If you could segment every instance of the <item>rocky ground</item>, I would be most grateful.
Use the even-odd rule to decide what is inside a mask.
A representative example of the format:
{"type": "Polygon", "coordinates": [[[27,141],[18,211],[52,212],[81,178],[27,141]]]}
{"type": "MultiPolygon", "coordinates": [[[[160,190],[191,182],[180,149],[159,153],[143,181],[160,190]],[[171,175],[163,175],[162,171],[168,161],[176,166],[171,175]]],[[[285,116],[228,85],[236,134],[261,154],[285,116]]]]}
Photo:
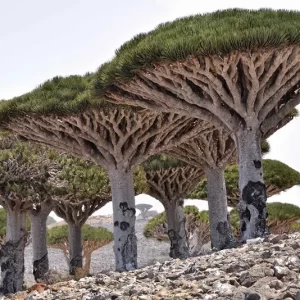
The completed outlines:
{"type": "MultiPolygon", "coordinates": [[[[143,231],[144,227],[147,222],[143,220],[137,220],[136,225],[136,232],[138,244],[138,264],[140,268],[157,262],[163,262],[169,259],[169,244],[165,242],[160,242],[154,239],[146,239],[143,235],[143,231]]],[[[105,271],[114,270],[114,263],[113,242],[92,253],[91,273],[97,273],[105,271]]],[[[48,248],[50,268],[58,272],[66,275],[68,272],[68,266],[64,257],[62,250],[48,248]]],[[[32,247],[30,244],[25,250],[25,282],[27,286],[29,286],[35,283],[32,273],[32,247]]],[[[107,218],[94,218],[93,223],[89,223],[94,226],[103,226],[113,232],[113,227],[112,220],[107,218]]]]}
{"type": "Polygon", "coordinates": [[[72,300],[133,299],[207,299],[250,300],[277,300],[281,299],[292,300],[300,300],[300,233],[288,235],[270,236],[265,239],[250,240],[247,245],[243,245],[236,249],[226,250],[184,260],[170,260],[163,263],[158,262],[153,265],[134,271],[125,273],[107,272],[75,281],[63,282],[49,286],[37,285],[30,290],[19,294],[19,298],[15,296],[11,299],[68,299],[72,300]]]}

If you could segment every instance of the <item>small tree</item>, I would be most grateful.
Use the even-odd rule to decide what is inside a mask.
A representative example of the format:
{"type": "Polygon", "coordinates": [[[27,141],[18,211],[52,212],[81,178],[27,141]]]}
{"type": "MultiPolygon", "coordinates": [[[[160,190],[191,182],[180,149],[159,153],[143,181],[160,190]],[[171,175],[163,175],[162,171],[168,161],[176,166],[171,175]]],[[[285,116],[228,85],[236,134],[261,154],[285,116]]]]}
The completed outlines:
{"type": "Polygon", "coordinates": [[[170,256],[174,258],[183,258],[189,256],[189,251],[188,238],[185,226],[185,218],[183,210],[184,199],[189,192],[194,188],[200,178],[204,177],[204,172],[201,170],[188,165],[183,162],[165,155],[157,155],[152,157],[143,164],[145,169],[147,181],[149,186],[149,194],[161,202],[165,208],[168,226],[168,234],[170,241],[170,256]]]}
{"type": "MultiPolygon", "coordinates": [[[[109,243],[113,240],[113,234],[105,228],[99,227],[93,227],[89,225],[85,224],[82,227],[83,253],[83,258],[85,262],[84,266],[82,268],[78,268],[74,274],[78,280],[85,275],[89,274],[90,270],[91,260],[91,256],[94,251],[105,245],[109,243]]],[[[68,235],[69,237],[68,229],[68,225],[62,225],[60,226],[55,226],[47,230],[47,242],[49,247],[56,248],[63,250],[64,255],[69,266],[70,266],[70,250],[68,235]]]]}
{"type": "Polygon", "coordinates": [[[182,144],[169,150],[168,153],[174,157],[178,158],[192,166],[201,169],[205,173],[207,180],[207,185],[208,191],[207,195],[210,219],[209,217],[211,240],[211,242],[214,248],[219,249],[231,248],[235,246],[236,242],[231,229],[227,208],[227,194],[224,176],[224,170],[225,166],[231,163],[235,160],[236,154],[236,149],[234,140],[224,129],[215,129],[210,132],[200,135],[187,143],[182,144]]]}
{"type": "Polygon", "coordinates": [[[136,209],[140,210],[141,214],[143,219],[146,220],[147,218],[147,213],[153,206],[149,204],[138,204],[134,207],[136,207],[136,209]]]}

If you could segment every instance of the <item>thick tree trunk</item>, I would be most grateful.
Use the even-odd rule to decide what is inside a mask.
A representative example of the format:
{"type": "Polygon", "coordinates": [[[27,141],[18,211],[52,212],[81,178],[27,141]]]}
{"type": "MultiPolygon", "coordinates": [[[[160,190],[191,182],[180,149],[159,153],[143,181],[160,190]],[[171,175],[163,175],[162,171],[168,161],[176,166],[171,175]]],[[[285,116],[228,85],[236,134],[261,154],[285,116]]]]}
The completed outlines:
{"type": "Polygon", "coordinates": [[[170,257],[183,259],[189,256],[189,249],[188,238],[185,226],[185,218],[183,204],[179,205],[180,200],[175,203],[169,203],[165,206],[168,226],[168,234],[170,241],[170,254],[169,252],[170,257]]]}
{"type": "Polygon", "coordinates": [[[73,224],[68,224],[68,228],[69,250],[69,260],[70,262],[69,267],[70,267],[69,271],[70,275],[75,275],[76,269],[78,268],[82,268],[83,264],[82,247],[82,226],[80,226],[73,224]]]}
{"type": "Polygon", "coordinates": [[[207,168],[206,167],[205,171],[207,178],[207,186],[208,194],[207,198],[209,210],[209,216],[210,234],[212,247],[220,250],[222,249],[231,248],[235,246],[235,241],[231,226],[229,220],[228,210],[227,205],[227,197],[225,181],[224,174],[224,170],[220,168],[215,169],[207,168]]]}
{"type": "Polygon", "coordinates": [[[35,214],[29,213],[31,224],[32,247],[33,249],[33,274],[36,281],[39,282],[43,281],[45,275],[49,270],[48,250],[47,247],[47,238],[46,233],[47,225],[46,225],[48,214],[40,213],[35,214]]]}
{"type": "Polygon", "coordinates": [[[261,237],[268,233],[266,221],[267,216],[266,203],[267,199],[266,190],[263,177],[261,148],[260,145],[260,137],[256,130],[245,130],[241,131],[236,134],[239,161],[239,184],[240,196],[239,209],[241,221],[240,229],[241,229],[242,240],[245,241],[252,238],[261,237]]]}
{"type": "Polygon", "coordinates": [[[24,238],[27,233],[26,230],[26,213],[7,209],[6,236],[6,243],[4,247],[8,251],[5,251],[6,257],[1,259],[1,270],[2,292],[5,294],[11,293],[15,293],[21,290],[23,285],[24,275],[24,251],[26,243],[26,238],[24,238]]]}
{"type": "Polygon", "coordinates": [[[116,271],[125,271],[132,270],[137,268],[137,242],[135,232],[135,224],[136,216],[134,192],[133,175],[132,171],[116,170],[112,170],[108,172],[110,178],[112,193],[113,210],[114,230],[114,249],[116,265],[116,271]]]}

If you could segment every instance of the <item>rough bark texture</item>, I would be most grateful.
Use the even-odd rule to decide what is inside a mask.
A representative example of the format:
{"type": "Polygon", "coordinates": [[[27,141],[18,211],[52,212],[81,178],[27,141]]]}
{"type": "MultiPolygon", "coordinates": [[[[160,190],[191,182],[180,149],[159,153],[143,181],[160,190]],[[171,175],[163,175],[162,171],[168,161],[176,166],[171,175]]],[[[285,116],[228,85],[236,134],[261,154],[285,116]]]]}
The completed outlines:
{"type": "Polygon", "coordinates": [[[135,224],[136,216],[134,192],[133,179],[133,175],[131,171],[119,170],[111,170],[108,172],[111,182],[113,209],[114,233],[114,250],[116,262],[116,271],[129,271],[137,268],[137,242],[135,232],[135,224]]]}
{"type": "Polygon", "coordinates": [[[260,137],[255,130],[246,130],[238,132],[237,136],[237,142],[239,162],[239,182],[240,198],[239,209],[241,221],[241,228],[242,240],[246,240],[252,238],[261,237],[268,233],[266,221],[267,215],[266,202],[267,200],[266,189],[263,178],[262,161],[260,142],[260,137]]]}
{"type": "MultiPolygon", "coordinates": [[[[247,128],[251,128],[253,134],[268,135],[290,112],[294,107],[300,103],[300,45],[286,45],[279,48],[260,49],[244,52],[234,51],[224,57],[215,55],[202,57],[191,55],[181,61],[154,63],[151,68],[136,71],[134,79],[128,82],[117,82],[109,87],[106,92],[106,99],[115,102],[125,102],[129,104],[171,112],[176,112],[210,121],[217,126],[225,128],[231,133],[238,133],[243,127],[247,133],[247,128]]],[[[241,210],[243,214],[243,239],[263,235],[265,231],[265,216],[264,207],[265,189],[262,179],[258,179],[251,168],[248,173],[245,169],[241,181],[241,190],[246,191],[243,198],[252,191],[259,194],[256,206],[261,207],[251,210],[244,208],[246,202],[241,199],[241,210]],[[262,224],[252,225],[258,222],[262,224]]],[[[262,160],[256,155],[251,154],[245,146],[242,158],[255,156],[254,160],[262,160]]],[[[238,145],[245,142],[237,141],[238,145]]]]}
{"type": "Polygon", "coordinates": [[[181,258],[179,259],[185,258],[189,256],[189,249],[188,238],[185,226],[185,218],[183,204],[183,200],[175,203],[170,203],[165,207],[167,219],[168,227],[168,235],[170,242],[170,251],[169,255],[173,258],[181,258]]]}
{"type": "Polygon", "coordinates": [[[198,169],[187,165],[186,167],[170,168],[155,170],[146,170],[146,176],[149,187],[149,194],[161,202],[164,206],[167,214],[168,230],[168,235],[171,243],[170,250],[170,256],[174,258],[184,258],[189,256],[189,250],[188,239],[185,227],[185,218],[183,210],[184,199],[188,193],[192,191],[200,180],[204,175],[203,169],[198,169]]]}
{"type": "Polygon", "coordinates": [[[207,182],[208,196],[207,196],[209,211],[209,221],[210,227],[211,243],[212,247],[220,250],[234,247],[236,243],[234,237],[230,223],[227,205],[227,198],[225,182],[224,173],[223,169],[219,168],[214,169],[206,168],[205,171],[207,178],[207,182]]]}
{"type": "Polygon", "coordinates": [[[117,108],[113,108],[94,109],[77,115],[64,117],[41,116],[39,117],[23,117],[14,119],[13,122],[6,124],[7,128],[30,140],[36,141],[77,156],[86,158],[101,166],[107,170],[112,166],[116,167],[121,165],[133,167],[141,163],[152,155],[166,150],[188,140],[201,132],[211,130],[211,125],[201,120],[193,119],[180,115],[169,113],[161,113],[143,109],[117,108]]]}
{"type": "Polygon", "coordinates": [[[195,167],[202,168],[208,167],[209,168],[220,168],[224,167],[229,164],[236,161],[236,147],[234,139],[230,135],[226,130],[222,129],[215,129],[210,132],[199,134],[199,136],[185,143],[183,143],[167,151],[170,155],[179,159],[195,167]]]}
{"type": "Polygon", "coordinates": [[[300,70],[300,46],[294,45],[272,49],[256,49],[252,51],[242,52],[235,51],[223,57],[215,55],[203,57],[190,55],[184,60],[171,62],[154,63],[153,67],[137,71],[134,79],[128,82],[117,82],[107,89],[105,96],[107,100],[120,103],[125,102],[131,105],[135,105],[167,112],[175,112],[213,122],[217,127],[226,127],[231,133],[239,130],[241,124],[257,123],[263,134],[276,125],[300,102],[299,92],[300,70]]]}
{"type": "Polygon", "coordinates": [[[93,197],[93,199],[78,200],[72,195],[68,195],[62,198],[55,199],[54,204],[54,210],[57,215],[65,220],[69,227],[69,269],[69,274],[74,275],[77,268],[82,268],[83,259],[82,256],[82,247],[81,228],[88,218],[90,216],[96,211],[102,207],[111,200],[110,198],[98,196],[93,197]]]}
{"type": "Polygon", "coordinates": [[[49,270],[49,264],[47,244],[47,238],[46,234],[47,226],[46,224],[48,215],[49,215],[53,207],[52,201],[46,201],[40,205],[37,209],[31,209],[28,213],[30,219],[31,225],[31,231],[33,254],[33,273],[34,277],[37,282],[43,281],[45,275],[49,270]]]}
{"type": "Polygon", "coordinates": [[[216,129],[209,133],[201,135],[188,143],[185,143],[171,149],[168,153],[173,156],[199,168],[204,169],[207,177],[208,197],[207,197],[209,209],[211,242],[213,247],[219,249],[232,248],[235,243],[231,227],[229,223],[227,209],[227,196],[223,168],[228,164],[236,160],[236,149],[234,140],[231,137],[224,129],[216,129]]]}
{"type": "Polygon", "coordinates": [[[69,250],[69,255],[70,267],[69,272],[71,275],[75,275],[76,269],[84,267],[83,266],[82,243],[82,226],[75,225],[69,223],[68,226],[68,230],[69,250]]]}
{"type": "Polygon", "coordinates": [[[6,244],[2,247],[5,248],[1,251],[3,255],[1,258],[1,276],[2,290],[4,294],[15,293],[21,290],[23,285],[24,275],[24,251],[26,243],[26,237],[27,235],[25,227],[26,223],[26,214],[23,212],[15,211],[8,209],[7,214],[6,244]]]}

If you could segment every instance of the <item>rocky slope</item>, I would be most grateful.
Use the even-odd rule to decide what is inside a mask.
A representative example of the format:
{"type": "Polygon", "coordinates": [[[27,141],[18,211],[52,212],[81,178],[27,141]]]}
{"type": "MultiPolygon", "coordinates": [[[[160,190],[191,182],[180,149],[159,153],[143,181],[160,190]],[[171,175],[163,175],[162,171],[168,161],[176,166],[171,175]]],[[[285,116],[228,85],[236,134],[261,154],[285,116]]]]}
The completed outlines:
{"type": "Polygon", "coordinates": [[[248,244],[235,249],[219,251],[211,254],[187,259],[182,261],[178,260],[172,260],[162,263],[158,263],[135,271],[124,273],[109,272],[91,277],[82,278],[79,282],[73,281],[58,283],[51,286],[36,286],[26,294],[18,294],[25,299],[70,299],[75,300],[128,299],[206,299],[251,300],[268,300],[291,299],[300,300],[300,233],[288,235],[270,236],[265,239],[250,240],[248,244]]]}
{"type": "MultiPolygon", "coordinates": [[[[138,266],[143,267],[152,264],[156,261],[163,262],[169,259],[169,243],[165,242],[160,242],[154,239],[148,239],[144,237],[143,232],[144,227],[147,221],[141,220],[137,220],[136,225],[136,231],[138,247],[138,266]]],[[[93,274],[105,271],[114,270],[114,264],[113,242],[93,252],[92,256],[91,271],[93,274]]],[[[56,271],[65,275],[68,273],[68,266],[65,260],[62,250],[49,248],[48,251],[50,268],[56,270],[56,271]]],[[[32,273],[32,244],[25,248],[25,282],[27,286],[29,286],[35,283],[32,273]]],[[[88,223],[94,227],[101,226],[106,228],[111,231],[113,231],[112,219],[98,216],[89,219],[88,223]]],[[[57,222],[54,226],[60,225],[57,222]]]]}

